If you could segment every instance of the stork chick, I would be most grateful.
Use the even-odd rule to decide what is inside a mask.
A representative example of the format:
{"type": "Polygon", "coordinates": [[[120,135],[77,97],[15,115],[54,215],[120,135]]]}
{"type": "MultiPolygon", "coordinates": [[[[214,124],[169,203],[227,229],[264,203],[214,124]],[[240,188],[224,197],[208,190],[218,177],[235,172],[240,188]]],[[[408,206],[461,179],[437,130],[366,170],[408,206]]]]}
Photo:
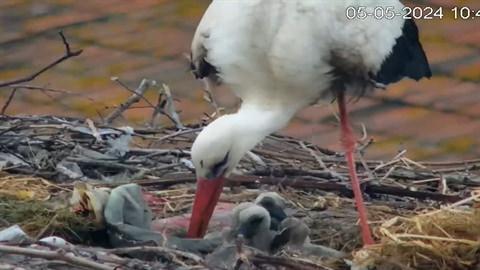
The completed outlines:
{"type": "Polygon", "coordinates": [[[267,251],[269,250],[269,245],[273,236],[273,235],[270,231],[271,218],[267,210],[262,207],[249,202],[239,204],[233,209],[231,230],[228,235],[228,240],[232,241],[240,235],[242,235],[245,240],[245,244],[256,248],[260,250],[267,251]]]}
{"type": "Polygon", "coordinates": [[[280,224],[287,216],[285,212],[286,204],[285,199],[276,192],[263,192],[255,199],[255,204],[261,206],[267,210],[270,216],[271,221],[270,228],[272,230],[278,230],[280,224]]]}
{"type": "Polygon", "coordinates": [[[270,230],[271,222],[271,218],[269,212],[264,208],[258,205],[248,202],[240,204],[233,209],[231,230],[227,234],[227,241],[231,242],[241,235],[244,239],[246,245],[268,253],[272,253],[272,242],[276,246],[282,246],[287,243],[285,236],[283,231],[276,231],[270,230]]]}
{"type": "Polygon", "coordinates": [[[310,231],[309,227],[305,223],[299,219],[293,217],[289,217],[282,222],[279,227],[280,230],[289,230],[289,241],[288,239],[287,247],[304,255],[310,255],[320,257],[340,258],[345,257],[344,253],[331,248],[320,245],[312,244],[309,237],[310,231]]]}

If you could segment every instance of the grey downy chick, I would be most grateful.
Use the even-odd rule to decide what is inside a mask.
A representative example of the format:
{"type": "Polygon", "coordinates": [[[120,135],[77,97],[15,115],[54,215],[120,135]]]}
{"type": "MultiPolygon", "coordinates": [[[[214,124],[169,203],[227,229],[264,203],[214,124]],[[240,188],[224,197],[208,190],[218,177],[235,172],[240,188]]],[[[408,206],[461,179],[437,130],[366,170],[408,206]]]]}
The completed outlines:
{"type": "Polygon", "coordinates": [[[233,242],[240,236],[244,237],[245,244],[263,251],[269,251],[269,245],[273,237],[274,233],[270,231],[270,226],[271,220],[268,211],[264,208],[253,203],[248,202],[237,205],[232,211],[232,217],[231,228],[227,236],[227,242],[233,242]]]}
{"type": "Polygon", "coordinates": [[[332,258],[342,258],[346,256],[346,254],[337,250],[324,246],[320,245],[312,244],[309,237],[310,231],[308,227],[304,222],[299,219],[292,217],[288,217],[280,224],[279,228],[282,230],[286,230],[289,237],[287,245],[287,248],[300,253],[303,255],[309,255],[321,257],[332,258]]]}
{"type": "Polygon", "coordinates": [[[270,230],[278,230],[280,224],[287,216],[285,212],[286,206],[286,202],[284,198],[275,192],[264,192],[259,195],[255,200],[255,204],[261,206],[267,210],[270,216],[271,221],[270,226],[270,230]]]}
{"type": "Polygon", "coordinates": [[[142,191],[140,186],[136,184],[127,184],[118,187],[112,190],[104,210],[107,232],[109,236],[110,244],[114,247],[127,247],[143,245],[158,245],[201,254],[209,253],[222,244],[222,237],[207,239],[186,239],[173,236],[168,236],[166,238],[161,234],[151,229],[152,214],[150,209],[144,199],[142,191]]]}
{"type": "Polygon", "coordinates": [[[269,212],[264,207],[251,203],[246,203],[241,203],[233,209],[232,222],[231,230],[227,234],[227,241],[231,242],[241,236],[243,236],[246,245],[250,246],[265,252],[272,253],[277,248],[272,248],[272,242],[277,246],[286,244],[285,236],[282,231],[274,231],[270,229],[271,225],[271,218],[269,212]]]}
{"type": "Polygon", "coordinates": [[[238,205],[233,209],[231,227],[225,234],[225,241],[224,245],[211,254],[206,257],[207,265],[212,269],[231,269],[235,264],[239,257],[243,256],[251,251],[250,247],[268,253],[272,253],[277,250],[276,246],[281,245],[285,245],[288,241],[288,237],[277,231],[270,230],[271,220],[269,212],[261,206],[249,202],[245,202],[238,205]],[[245,246],[239,255],[236,242],[239,237],[243,237],[243,242],[245,246]]]}
{"type": "Polygon", "coordinates": [[[232,243],[241,233],[246,241],[246,245],[256,248],[265,252],[271,252],[277,249],[277,246],[286,244],[285,236],[280,232],[276,232],[280,224],[287,216],[285,212],[286,204],[285,199],[276,192],[264,192],[257,197],[254,203],[242,203],[235,207],[232,211],[231,229],[221,232],[213,232],[208,234],[201,240],[197,240],[177,239],[172,237],[168,239],[167,244],[185,250],[185,245],[195,247],[194,250],[207,250],[212,246],[216,246],[224,240],[228,243],[232,243]],[[263,207],[268,213],[258,208],[249,208],[255,205],[263,207]],[[260,222],[261,217],[265,217],[259,225],[254,222],[260,222]],[[275,247],[267,246],[273,243],[275,247]],[[248,220],[247,215],[253,220],[248,220]],[[270,226],[265,227],[268,222],[270,226]],[[243,232],[238,231],[243,229],[243,232]]]}

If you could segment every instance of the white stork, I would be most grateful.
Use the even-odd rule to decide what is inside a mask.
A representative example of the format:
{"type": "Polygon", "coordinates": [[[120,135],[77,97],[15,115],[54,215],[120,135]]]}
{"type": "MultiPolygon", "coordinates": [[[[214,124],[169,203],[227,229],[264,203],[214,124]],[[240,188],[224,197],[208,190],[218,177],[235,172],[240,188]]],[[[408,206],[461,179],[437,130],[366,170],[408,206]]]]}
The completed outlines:
{"type": "Polygon", "coordinates": [[[285,127],[297,111],[316,102],[320,99],[337,100],[340,114],[342,139],[360,222],[363,241],[366,246],[373,243],[354,162],[355,140],[347,115],[345,95],[358,96],[371,92],[374,88],[396,82],[407,76],[416,80],[431,76],[429,65],[419,40],[417,27],[412,19],[404,19],[401,13],[404,6],[396,0],[213,0],[204,15],[193,38],[191,57],[193,71],[196,76],[217,84],[223,83],[233,90],[243,103],[237,113],[222,116],[209,124],[197,137],[192,147],[192,159],[196,169],[197,187],[188,236],[201,237],[205,234],[210,219],[223,187],[224,178],[228,176],[246,153],[268,135],[285,127]],[[371,13],[377,6],[386,11],[388,7],[397,15],[390,19],[370,16],[364,19],[348,19],[346,13],[349,7],[361,8],[371,13]]]}

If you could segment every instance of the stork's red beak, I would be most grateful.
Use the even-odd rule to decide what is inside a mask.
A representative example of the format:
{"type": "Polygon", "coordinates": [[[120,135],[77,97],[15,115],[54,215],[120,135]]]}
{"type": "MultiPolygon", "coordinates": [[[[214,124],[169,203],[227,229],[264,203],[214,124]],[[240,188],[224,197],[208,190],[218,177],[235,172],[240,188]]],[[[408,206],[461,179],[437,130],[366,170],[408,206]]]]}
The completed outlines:
{"type": "Polygon", "coordinates": [[[223,188],[224,182],[223,176],[215,179],[197,179],[197,185],[196,192],[188,233],[188,237],[193,238],[202,238],[205,234],[207,230],[208,225],[213,213],[215,207],[218,201],[223,188]]]}

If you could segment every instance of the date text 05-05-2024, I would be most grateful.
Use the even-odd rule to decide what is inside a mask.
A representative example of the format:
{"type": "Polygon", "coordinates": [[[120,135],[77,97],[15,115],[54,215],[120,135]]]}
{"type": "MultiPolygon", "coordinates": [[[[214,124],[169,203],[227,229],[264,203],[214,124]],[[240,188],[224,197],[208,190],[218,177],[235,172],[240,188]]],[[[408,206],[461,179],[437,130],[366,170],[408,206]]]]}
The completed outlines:
{"type": "Polygon", "coordinates": [[[401,17],[404,19],[423,19],[427,20],[438,19],[442,19],[446,17],[463,20],[472,20],[476,19],[480,20],[480,9],[476,10],[466,6],[449,8],[439,7],[420,6],[412,7],[407,6],[399,10],[392,6],[379,6],[375,7],[357,6],[349,6],[346,10],[346,17],[351,20],[356,19],[365,19],[369,18],[380,19],[393,19],[397,17],[401,17]]]}

